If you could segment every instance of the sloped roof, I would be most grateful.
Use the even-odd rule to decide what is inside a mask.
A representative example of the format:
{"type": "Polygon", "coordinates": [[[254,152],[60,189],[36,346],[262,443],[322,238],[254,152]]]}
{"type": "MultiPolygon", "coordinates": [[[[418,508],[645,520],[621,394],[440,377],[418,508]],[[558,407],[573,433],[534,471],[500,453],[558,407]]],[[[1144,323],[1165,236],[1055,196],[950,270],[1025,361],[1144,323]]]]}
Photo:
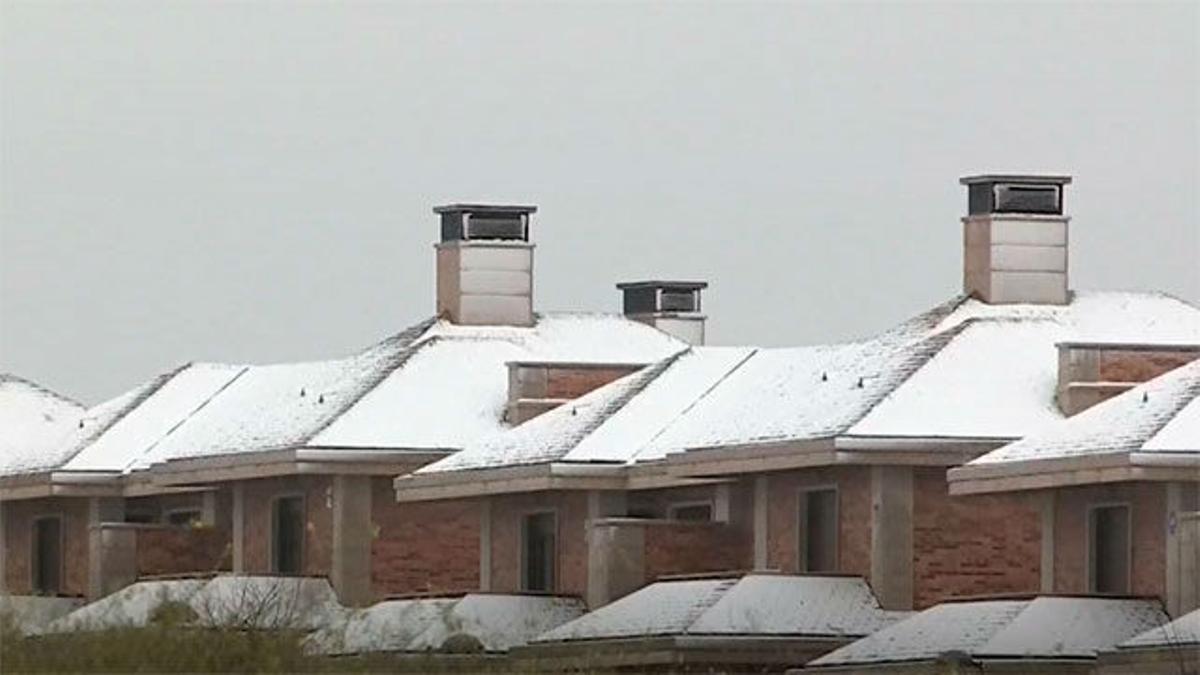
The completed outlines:
{"type": "Polygon", "coordinates": [[[544,643],[674,635],[852,637],[872,634],[909,613],[882,611],[865,581],[856,577],[829,577],[749,574],[741,578],[659,581],[535,638],[534,643],[544,643]]]}
{"type": "Polygon", "coordinates": [[[1108,649],[1142,632],[1165,623],[1167,618],[1157,602],[1152,600],[1046,596],[1028,600],[1004,600],[943,603],[921,612],[810,662],[809,667],[924,661],[955,654],[976,660],[997,659],[1094,658],[1098,651],[1108,649]]]}
{"type": "Polygon", "coordinates": [[[507,393],[507,362],[514,360],[649,363],[686,348],[684,343],[654,328],[614,315],[586,314],[546,314],[533,327],[463,326],[432,320],[423,321],[353,356],[332,360],[256,366],[193,363],[163,375],[123,397],[101,429],[61,446],[59,455],[43,467],[75,471],[128,472],[171,460],[305,447],[415,450],[459,448],[470,441],[502,430],[502,416],[507,393]]]}
{"type": "Polygon", "coordinates": [[[1200,457],[1200,360],[1173,370],[1036,433],[986,454],[967,464],[968,468],[1008,463],[1137,452],[1172,453],[1189,453],[1200,457]]]}
{"type": "Polygon", "coordinates": [[[462,452],[421,469],[420,475],[546,462],[630,462],[651,460],[689,450],[832,438],[943,438],[1007,440],[1047,428],[1064,419],[1055,402],[1059,342],[1073,340],[1175,344],[1200,340],[1200,309],[1164,294],[1122,293],[1076,293],[1069,305],[991,305],[973,299],[955,298],[876,337],[844,344],[774,349],[729,349],[699,348],[608,385],[579,400],[549,412],[513,430],[467,446],[462,452]]]}
{"type": "Polygon", "coordinates": [[[1120,644],[1119,649],[1134,649],[1177,648],[1183,646],[1193,646],[1200,647],[1200,608],[1166,624],[1153,628],[1130,639],[1120,644]]]}
{"type": "Polygon", "coordinates": [[[10,374],[0,373],[0,472],[23,470],[53,462],[64,439],[77,426],[84,409],[82,405],[25,379],[10,374]]]}

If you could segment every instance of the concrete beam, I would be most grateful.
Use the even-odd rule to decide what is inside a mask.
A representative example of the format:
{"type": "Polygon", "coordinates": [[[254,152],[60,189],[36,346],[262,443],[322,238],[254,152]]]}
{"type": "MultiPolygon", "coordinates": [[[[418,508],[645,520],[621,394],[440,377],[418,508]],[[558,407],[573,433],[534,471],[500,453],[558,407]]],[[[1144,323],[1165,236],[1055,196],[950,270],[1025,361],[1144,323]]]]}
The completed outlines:
{"type": "Polygon", "coordinates": [[[232,489],[232,571],[236,574],[246,573],[245,560],[245,486],[241,483],[234,483],[232,489]]]}
{"type": "Polygon", "coordinates": [[[754,552],[754,569],[759,570],[768,569],[768,524],[769,478],[765,475],[759,475],[755,477],[754,490],[754,526],[753,530],[754,552]]]}
{"type": "Polygon", "coordinates": [[[883,608],[891,610],[908,610],[913,608],[914,596],[913,539],[913,472],[910,466],[873,466],[871,474],[872,506],[871,525],[871,585],[883,608]]]}
{"type": "Polygon", "coordinates": [[[492,590],[492,503],[490,498],[482,498],[480,508],[480,540],[479,563],[479,590],[486,592],[492,590]]]}
{"type": "Polygon", "coordinates": [[[217,524],[217,494],[215,490],[210,490],[202,493],[202,505],[201,520],[206,526],[215,527],[217,524]]]}
{"type": "Polygon", "coordinates": [[[332,513],[333,537],[332,564],[330,580],[342,603],[351,606],[365,606],[373,600],[371,577],[371,547],[373,539],[373,526],[371,516],[371,477],[358,475],[338,475],[333,477],[332,494],[332,513]]]}
{"type": "Polygon", "coordinates": [[[6,583],[7,573],[7,558],[8,542],[6,521],[4,515],[6,502],[0,500],[0,594],[6,593],[7,589],[6,583]]]}

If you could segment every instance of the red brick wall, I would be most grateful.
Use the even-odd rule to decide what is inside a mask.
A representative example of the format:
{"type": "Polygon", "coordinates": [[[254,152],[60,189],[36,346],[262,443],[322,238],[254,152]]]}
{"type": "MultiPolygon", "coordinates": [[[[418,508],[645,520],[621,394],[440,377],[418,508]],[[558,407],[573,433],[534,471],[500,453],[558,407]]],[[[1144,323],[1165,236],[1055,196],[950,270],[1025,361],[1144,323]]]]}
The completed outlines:
{"type": "Polygon", "coordinates": [[[139,577],[223,571],[231,570],[232,553],[229,533],[212,527],[162,527],[137,530],[137,572],[139,577]]]}
{"type": "Polygon", "coordinates": [[[389,478],[374,478],[372,482],[372,519],[376,528],[371,554],[372,581],[375,592],[380,596],[417,593],[473,591],[479,589],[480,500],[451,500],[409,503],[397,503],[389,478]]]}
{"type": "Polygon", "coordinates": [[[1083,593],[1087,591],[1088,509],[1090,505],[1128,503],[1131,507],[1132,531],[1132,547],[1131,592],[1136,595],[1165,597],[1165,561],[1166,496],[1165,485],[1157,483],[1122,483],[1116,484],[1082,486],[1058,489],[1056,495],[1055,542],[1055,591],[1063,593],[1083,593]]]}
{"type": "Polygon", "coordinates": [[[4,538],[3,543],[6,547],[5,585],[8,592],[14,594],[29,594],[32,590],[32,530],[34,520],[39,517],[56,515],[61,517],[64,540],[63,554],[64,558],[63,595],[83,595],[87,593],[88,561],[88,498],[45,498],[4,502],[4,538]]]}
{"type": "Polygon", "coordinates": [[[278,496],[303,495],[307,519],[303,554],[305,575],[328,575],[331,567],[332,545],[332,510],[327,497],[331,494],[332,481],[330,476],[305,475],[268,478],[244,481],[245,497],[245,521],[244,562],[247,573],[266,573],[270,571],[272,500],[278,496]]]}
{"type": "Polygon", "coordinates": [[[570,492],[546,492],[497,496],[492,498],[492,591],[512,592],[520,590],[521,530],[522,517],[533,512],[551,510],[557,514],[558,552],[557,593],[585,595],[587,585],[587,538],[586,525],[588,501],[586,492],[574,491],[570,492]]]}
{"type": "Polygon", "coordinates": [[[745,537],[735,526],[722,523],[698,523],[657,521],[645,524],[644,557],[645,578],[648,583],[661,576],[672,575],[732,571],[745,569],[745,537]]]}
{"type": "Polygon", "coordinates": [[[928,607],[947,597],[1007,593],[1034,593],[1040,589],[1041,522],[1037,496],[1026,493],[949,497],[943,468],[915,469],[914,476],[914,600],[918,608],[928,607]]]}
{"type": "MultiPolygon", "coordinates": [[[[869,467],[830,467],[770,474],[768,480],[768,567],[791,573],[799,572],[799,501],[802,488],[836,486],[838,491],[838,572],[868,576],[870,571],[871,481],[869,467]]],[[[752,562],[753,531],[751,526],[748,543],[752,562]]]]}
{"type": "Polygon", "coordinates": [[[546,392],[545,398],[575,399],[593,390],[633,372],[634,368],[584,368],[554,367],[547,370],[546,392]]]}
{"type": "Polygon", "coordinates": [[[1135,350],[1106,350],[1099,350],[1099,380],[1114,382],[1144,382],[1188,363],[1200,357],[1200,351],[1157,351],[1135,350]]]}

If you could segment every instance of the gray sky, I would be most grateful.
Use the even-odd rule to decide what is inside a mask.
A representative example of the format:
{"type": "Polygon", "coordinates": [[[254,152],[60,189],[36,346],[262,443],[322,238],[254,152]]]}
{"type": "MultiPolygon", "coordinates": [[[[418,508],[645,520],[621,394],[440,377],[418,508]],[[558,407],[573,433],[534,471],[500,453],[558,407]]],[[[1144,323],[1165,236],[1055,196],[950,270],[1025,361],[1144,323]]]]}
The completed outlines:
{"type": "Polygon", "coordinates": [[[1200,302],[1198,4],[709,4],[535,4],[32,2],[0,2],[0,367],[93,403],[186,360],[279,361],[334,356],[356,350],[433,312],[434,204],[458,200],[536,202],[536,307],[616,311],[618,280],[664,276],[707,279],[710,342],[779,345],[840,339],[879,330],[959,291],[963,194],[958,176],[983,171],[1061,171],[1076,175],[1065,202],[1072,216],[1072,287],[1158,289],[1200,302]]]}

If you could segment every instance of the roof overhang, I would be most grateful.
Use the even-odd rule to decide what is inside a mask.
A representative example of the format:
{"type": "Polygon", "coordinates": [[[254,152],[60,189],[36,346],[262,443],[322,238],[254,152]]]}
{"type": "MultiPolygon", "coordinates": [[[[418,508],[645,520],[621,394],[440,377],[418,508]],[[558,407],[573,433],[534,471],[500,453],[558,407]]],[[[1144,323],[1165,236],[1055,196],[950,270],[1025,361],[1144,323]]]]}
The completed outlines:
{"type": "Polygon", "coordinates": [[[617,490],[626,488],[626,465],[616,463],[542,463],[507,467],[419,474],[400,475],[393,482],[397,502],[410,502],[472,497],[512,493],[557,490],[617,490]]]}
{"type": "Polygon", "coordinates": [[[0,477],[0,501],[31,499],[62,496],[67,497],[120,496],[122,492],[121,476],[119,472],[66,472],[45,471],[36,473],[0,477]]]}
{"type": "Polygon", "coordinates": [[[1048,489],[1078,485],[1140,481],[1200,481],[1200,454],[1188,456],[1176,456],[1184,453],[1163,453],[1119,452],[1078,457],[969,465],[952,469],[948,472],[949,490],[951,495],[960,495],[1048,489]]]}
{"type": "Polygon", "coordinates": [[[277,476],[305,474],[341,474],[393,476],[452,454],[453,449],[379,449],[316,447],[300,447],[170,460],[153,465],[149,470],[154,484],[161,486],[173,486],[244,480],[277,476]]]}

